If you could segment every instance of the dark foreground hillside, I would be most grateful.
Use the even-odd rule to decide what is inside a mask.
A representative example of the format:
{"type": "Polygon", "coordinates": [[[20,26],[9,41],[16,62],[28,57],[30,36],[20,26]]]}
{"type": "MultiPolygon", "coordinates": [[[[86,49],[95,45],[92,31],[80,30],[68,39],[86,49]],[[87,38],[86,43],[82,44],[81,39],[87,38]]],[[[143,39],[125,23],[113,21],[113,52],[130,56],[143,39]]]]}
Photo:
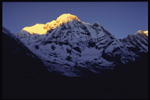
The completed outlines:
{"type": "MultiPolygon", "coordinates": [[[[4,71],[3,80],[3,96],[4,98],[15,99],[20,99],[24,98],[29,99],[27,98],[33,99],[31,98],[40,99],[63,98],[90,98],[109,99],[113,98],[114,99],[120,98],[131,99],[144,99],[148,98],[148,67],[148,60],[146,56],[144,56],[136,62],[134,63],[129,64],[126,66],[121,67],[123,68],[117,68],[113,71],[107,72],[105,74],[96,76],[91,78],[70,78],[57,76],[46,73],[45,74],[31,73],[24,73],[20,71],[10,70],[6,68],[4,71]]],[[[6,67],[8,66],[4,66],[2,67],[6,67]]]]}
{"type": "Polygon", "coordinates": [[[136,62],[132,63],[122,66],[118,66],[115,70],[106,72],[104,74],[98,75],[92,75],[92,77],[88,78],[89,77],[83,78],[72,78],[61,76],[55,75],[48,72],[41,61],[38,58],[34,59],[34,58],[27,55],[27,53],[32,54],[29,50],[22,46],[18,45],[16,41],[4,35],[3,38],[3,90],[2,94],[4,99],[44,99],[61,98],[65,99],[69,98],[69,99],[73,98],[88,99],[88,98],[93,99],[118,99],[144,99],[148,98],[148,56],[149,55],[145,54],[139,59],[136,62]]]}

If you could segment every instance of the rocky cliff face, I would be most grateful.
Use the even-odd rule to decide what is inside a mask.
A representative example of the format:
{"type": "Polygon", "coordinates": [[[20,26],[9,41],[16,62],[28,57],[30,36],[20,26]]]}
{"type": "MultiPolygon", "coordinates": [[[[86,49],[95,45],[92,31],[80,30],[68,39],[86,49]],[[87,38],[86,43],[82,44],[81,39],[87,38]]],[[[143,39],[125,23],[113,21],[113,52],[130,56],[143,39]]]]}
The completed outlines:
{"type": "Polygon", "coordinates": [[[69,76],[79,76],[85,73],[80,69],[83,69],[89,71],[93,73],[101,73],[102,68],[103,69],[114,69],[116,65],[117,66],[122,64],[126,64],[134,61],[144,53],[148,52],[148,35],[147,35],[142,31],[138,31],[137,33],[130,35],[126,38],[122,39],[117,39],[110,33],[101,25],[97,23],[94,23],[93,25],[80,21],[76,16],[69,14],[65,14],[59,17],[58,17],[56,21],[49,22],[43,26],[36,28],[28,27],[33,30],[32,31],[32,32],[27,29],[23,29],[23,31],[15,34],[16,37],[36,55],[40,58],[50,72],[56,72],[59,74],[69,76]],[[36,29],[42,29],[40,28],[46,29],[45,33],[43,34],[37,32],[39,31],[33,31],[36,29]]]}

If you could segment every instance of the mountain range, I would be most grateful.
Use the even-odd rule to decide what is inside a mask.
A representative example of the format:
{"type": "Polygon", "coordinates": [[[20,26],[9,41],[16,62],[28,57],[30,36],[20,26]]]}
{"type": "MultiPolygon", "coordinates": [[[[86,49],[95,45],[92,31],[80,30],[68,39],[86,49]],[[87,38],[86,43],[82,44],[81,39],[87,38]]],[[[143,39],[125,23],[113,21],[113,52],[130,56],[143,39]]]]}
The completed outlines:
{"type": "MultiPolygon", "coordinates": [[[[21,42],[21,44],[28,48],[32,53],[26,53],[30,56],[34,54],[44,65],[48,71],[62,75],[73,77],[79,77],[85,75],[87,75],[87,72],[95,73],[96,74],[103,73],[103,70],[108,70],[106,69],[112,70],[117,66],[119,66],[133,62],[137,59],[143,54],[148,52],[148,31],[142,31],[140,30],[134,34],[129,35],[126,37],[122,39],[118,39],[106,30],[103,26],[98,23],[94,23],[93,25],[80,21],[77,16],[69,14],[64,14],[60,16],[57,19],[52,21],[45,24],[37,24],[33,26],[28,27],[24,27],[21,32],[15,33],[13,37],[19,41],[21,42]]],[[[5,30],[7,29],[2,29],[5,30]]],[[[3,32],[6,33],[8,32],[3,32]]]]}
{"type": "Polygon", "coordinates": [[[106,30],[101,24],[95,23],[92,25],[81,21],[74,15],[68,14],[64,14],[59,17],[51,22],[44,24],[37,24],[33,26],[24,27],[21,32],[16,33],[12,33],[6,28],[2,26],[2,68],[3,74],[2,79],[3,87],[3,98],[6,99],[74,99],[140,99],[148,99],[148,31],[141,31],[141,30],[122,39],[118,39],[106,30]]]}

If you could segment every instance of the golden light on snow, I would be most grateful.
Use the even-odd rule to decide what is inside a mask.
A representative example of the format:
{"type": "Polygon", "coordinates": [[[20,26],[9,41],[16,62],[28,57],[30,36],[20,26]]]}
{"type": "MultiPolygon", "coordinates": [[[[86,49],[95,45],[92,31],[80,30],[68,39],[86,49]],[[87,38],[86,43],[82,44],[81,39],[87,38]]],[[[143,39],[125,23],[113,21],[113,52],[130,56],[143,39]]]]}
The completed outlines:
{"type": "Polygon", "coordinates": [[[26,31],[30,33],[31,34],[38,33],[40,35],[44,34],[48,31],[43,28],[45,25],[43,24],[36,24],[33,26],[29,27],[25,27],[21,30],[24,31],[26,31]]]}
{"type": "Polygon", "coordinates": [[[148,37],[148,30],[146,31],[139,30],[137,33],[143,33],[147,35],[148,37]]]}
{"type": "Polygon", "coordinates": [[[22,31],[26,31],[30,33],[31,34],[35,34],[35,33],[40,35],[48,33],[46,32],[50,30],[58,27],[64,23],[68,23],[66,22],[74,20],[80,21],[77,16],[73,15],[72,15],[68,13],[69,14],[63,14],[57,18],[57,19],[52,21],[45,24],[36,24],[32,26],[28,27],[24,27],[22,30],[22,31]]]}
{"type": "Polygon", "coordinates": [[[143,32],[148,36],[148,30],[146,31],[143,32]]]}

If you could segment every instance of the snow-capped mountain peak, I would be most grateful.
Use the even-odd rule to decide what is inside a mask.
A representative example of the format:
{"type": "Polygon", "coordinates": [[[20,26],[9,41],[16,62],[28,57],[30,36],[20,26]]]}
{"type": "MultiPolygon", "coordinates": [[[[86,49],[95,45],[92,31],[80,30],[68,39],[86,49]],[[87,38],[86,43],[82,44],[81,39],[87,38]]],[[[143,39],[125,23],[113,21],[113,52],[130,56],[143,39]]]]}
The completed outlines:
{"type": "Polygon", "coordinates": [[[83,69],[96,73],[100,73],[99,70],[104,69],[113,69],[115,65],[116,66],[120,64],[125,64],[133,61],[137,58],[143,53],[147,52],[148,50],[148,40],[147,36],[144,32],[140,30],[136,34],[130,35],[129,34],[127,38],[121,39],[117,39],[110,33],[101,25],[98,23],[94,23],[93,25],[80,21],[77,17],[77,16],[69,14],[63,14],[55,20],[52,21],[45,24],[37,24],[31,27],[24,28],[24,31],[15,34],[29,49],[41,59],[49,71],[53,72],[57,72],[64,75],[69,76],[79,76],[77,75],[84,73],[79,69],[83,69]]]}
{"type": "Polygon", "coordinates": [[[67,23],[69,21],[75,20],[80,21],[77,16],[73,15],[68,13],[69,14],[63,14],[57,18],[56,22],[63,23],[67,23]]]}
{"type": "Polygon", "coordinates": [[[67,23],[74,20],[81,22],[80,21],[77,16],[73,15],[68,13],[69,14],[64,14],[60,15],[57,19],[50,22],[48,22],[45,24],[36,24],[32,26],[26,27],[23,28],[22,31],[26,31],[30,33],[31,34],[39,34],[37,35],[47,34],[47,32],[60,26],[63,24],[67,23]]]}
{"type": "Polygon", "coordinates": [[[137,34],[144,34],[148,36],[148,31],[149,30],[145,31],[140,30],[135,33],[137,34]]]}
{"type": "Polygon", "coordinates": [[[146,31],[143,32],[148,36],[148,30],[146,31]]]}

